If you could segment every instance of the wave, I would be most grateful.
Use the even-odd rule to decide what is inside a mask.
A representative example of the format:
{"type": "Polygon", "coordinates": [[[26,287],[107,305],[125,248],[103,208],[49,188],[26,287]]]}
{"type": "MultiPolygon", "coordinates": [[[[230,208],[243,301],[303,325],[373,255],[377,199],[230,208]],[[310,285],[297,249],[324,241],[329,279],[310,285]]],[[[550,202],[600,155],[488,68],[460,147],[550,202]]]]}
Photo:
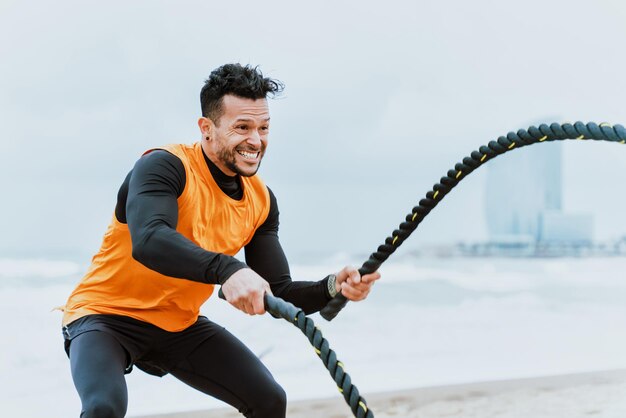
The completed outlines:
{"type": "MultiPolygon", "coordinates": [[[[626,269],[626,258],[616,257],[569,259],[540,259],[530,258],[524,259],[472,258],[415,258],[405,257],[389,261],[382,265],[380,270],[382,277],[379,283],[384,284],[403,282],[435,281],[444,282],[469,290],[491,292],[532,291],[550,286],[585,287],[592,286],[596,288],[607,287],[626,288],[626,283],[621,276],[626,269]]],[[[345,264],[360,265],[352,258],[343,256],[330,259],[326,259],[314,264],[299,264],[292,266],[294,280],[317,280],[332,272],[336,272],[345,264]]]]}
{"type": "MultiPolygon", "coordinates": [[[[404,282],[429,283],[439,283],[474,292],[503,293],[528,291],[533,292],[548,288],[558,288],[581,289],[585,288],[604,289],[610,288],[622,290],[626,288],[626,282],[622,278],[622,272],[626,270],[626,258],[619,257],[568,259],[532,259],[464,258],[423,258],[404,256],[386,262],[380,269],[382,277],[379,283],[385,285],[404,282]]],[[[44,286],[51,284],[67,284],[76,282],[87,265],[65,259],[33,258],[6,258],[0,258],[0,287],[44,286]]],[[[329,257],[320,259],[315,262],[291,264],[291,271],[293,280],[318,280],[331,273],[335,273],[346,265],[360,266],[357,257],[344,253],[339,253],[329,257]]]]}
{"type": "Polygon", "coordinates": [[[42,258],[0,258],[0,284],[2,287],[23,286],[39,286],[47,284],[58,284],[75,280],[83,269],[80,264],[72,261],[62,260],[53,260],[42,258]]]}

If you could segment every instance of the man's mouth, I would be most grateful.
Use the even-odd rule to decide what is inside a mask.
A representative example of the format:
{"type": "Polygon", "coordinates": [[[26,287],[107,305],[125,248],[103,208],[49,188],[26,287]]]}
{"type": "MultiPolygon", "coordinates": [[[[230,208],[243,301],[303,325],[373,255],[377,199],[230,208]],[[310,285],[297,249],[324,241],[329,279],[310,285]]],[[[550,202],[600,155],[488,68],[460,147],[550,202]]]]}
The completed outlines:
{"type": "Polygon", "coordinates": [[[260,153],[259,151],[253,152],[251,151],[237,150],[237,153],[242,156],[246,159],[251,160],[256,160],[258,157],[260,153]]]}

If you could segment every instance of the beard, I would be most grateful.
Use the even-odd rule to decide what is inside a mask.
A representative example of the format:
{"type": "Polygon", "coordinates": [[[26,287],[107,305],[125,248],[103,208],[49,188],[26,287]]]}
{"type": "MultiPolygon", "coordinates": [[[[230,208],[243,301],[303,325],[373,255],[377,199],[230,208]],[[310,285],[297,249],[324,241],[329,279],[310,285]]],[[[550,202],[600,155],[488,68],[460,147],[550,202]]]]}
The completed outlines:
{"type": "Polygon", "coordinates": [[[236,148],[230,149],[222,145],[217,152],[217,156],[224,165],[230,170],[241,176],[246,177],[250,177],[255,175],[260,167],[262,158],[266,149],[263,145],[259,152],[259,160],[254,169],[254,171],[247,170],[237,165],[237,154],[236,148]]]}

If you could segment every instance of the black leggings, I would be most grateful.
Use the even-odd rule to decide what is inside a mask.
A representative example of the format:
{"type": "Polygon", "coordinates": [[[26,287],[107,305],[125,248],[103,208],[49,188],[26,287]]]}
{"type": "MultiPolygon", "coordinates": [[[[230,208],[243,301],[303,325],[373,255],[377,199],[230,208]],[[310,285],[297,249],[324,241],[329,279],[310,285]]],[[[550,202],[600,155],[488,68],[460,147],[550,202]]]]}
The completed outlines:
{"type": "MultiPolygon", "coordinates": [[[[284,391],[275,381],[268,370],[247,347],[225,329],[220,328],[217,332],[200,342],[192,352],[181,359],[168,371],[176,378],[202,392],[219,399],[237,408],[246,418],[284,418],[286,411],[286,396],[284,391]]],[[[72,376],[82,404],[81,418],[121,418],[125,416],[128,401],[126,384],[124,376],[129,354],[115,337],[104,331],[88,331],[73,338],[69,350],[72,376]]]]}

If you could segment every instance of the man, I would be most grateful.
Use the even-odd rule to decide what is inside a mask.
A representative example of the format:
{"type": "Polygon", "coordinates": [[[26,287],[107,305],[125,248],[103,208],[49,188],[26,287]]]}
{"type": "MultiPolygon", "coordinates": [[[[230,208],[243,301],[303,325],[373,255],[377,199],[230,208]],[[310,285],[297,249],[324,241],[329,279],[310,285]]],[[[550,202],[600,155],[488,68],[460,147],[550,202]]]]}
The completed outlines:
{"type": "Polygon", "coordinates": [[[200,307],[211,295],[215,284],[221,285],[227,301],[240,310],[251,315],[265,313],[263,295],[270,293],[293,303],[309,314],[319,310],[339,291],[352,301],[364,299],[380,275],[375,273],[361,277],[355,268],[348,267],[317,282],[292,281],[286,259],[278,239],[278,209],[276,199],[256,174],[267,147],[270,119],[266,96],[282,92],[282,83],[263,76],[255,67],[227,64],[213,71],[201,91],[202,117],[197,121],[203,138],[193,145],[171,145],[147,151],[137,162],[121,186],[112,222],[88,271],[70,296],[64,309],[63,332],[73,378],[82,403],[82,418],[124,417],[127,405],[127,393],[124,375],[135,366],[158,377],[169,373],[190,386],[233,405],[246,417],[275,418],[285,417],[286,404],[285,393],[254,354],[225,329],[199,314],[200,307]],[[232,257],[244,247],[246,264],[232,257]]]}

